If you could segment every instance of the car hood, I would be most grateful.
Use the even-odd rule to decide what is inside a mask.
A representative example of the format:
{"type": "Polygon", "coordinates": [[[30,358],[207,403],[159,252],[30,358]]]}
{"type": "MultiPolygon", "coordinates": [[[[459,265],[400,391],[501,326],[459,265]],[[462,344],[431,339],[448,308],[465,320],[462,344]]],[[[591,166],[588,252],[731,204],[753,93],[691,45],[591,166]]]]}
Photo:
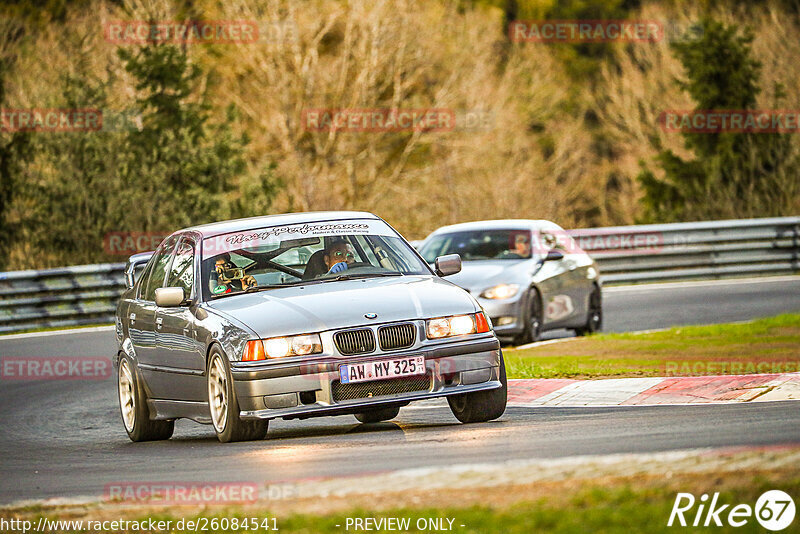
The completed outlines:
{"type": "Polygon", "coordinates": [[[532,260],[478,260],[476,261],[466,261],[462,263],[462,269],[460,273],[447,277],[448,280],[475,294],[495,285],[503,283],[520,283],[519,280],[529,280],[536,266],[532,260]]]}
{"type": "Polygon", "coordinates": [[[207,303],[208,307],[223,313],[243,323],[263,338],[337,329],[361,325],[475,312],[479,309],[472,298],[464,291],[447,281],[431,276],[404,276],[400,277],[374,278],[313,284],[276,289],[221,298],[207,303]],[[377,318],[370,320],[364,316],[372,313],[377,314],[377,318]]]}

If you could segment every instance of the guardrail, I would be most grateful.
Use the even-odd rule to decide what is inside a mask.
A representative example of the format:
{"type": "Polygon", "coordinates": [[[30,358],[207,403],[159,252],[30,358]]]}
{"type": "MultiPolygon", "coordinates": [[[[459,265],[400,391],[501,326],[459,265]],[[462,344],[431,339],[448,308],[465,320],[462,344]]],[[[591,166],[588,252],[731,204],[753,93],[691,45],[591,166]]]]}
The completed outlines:
{"type": "MultiPolygon", "coordinates": [[[[622,284],[762,274],[784,274],[800,272],[800,217],[737,220],[581,229],[567,231],[578,244],[597,260],[605,284],[622,284]]],[[[113,322],[116,301],[124,288],[124,263],[79,266],[55,269],[19,271],[0,273],[0,333],[34,328],[70,326],[113,322]]]]}
{"type": "Polygon", "coordinates": [[[604,283],[621,284],[765,274],[788,274],[800,271],[800,217],[753,219],[613,227],[568,231],[581,247],[593,256],[599,265],[604,283]]]}

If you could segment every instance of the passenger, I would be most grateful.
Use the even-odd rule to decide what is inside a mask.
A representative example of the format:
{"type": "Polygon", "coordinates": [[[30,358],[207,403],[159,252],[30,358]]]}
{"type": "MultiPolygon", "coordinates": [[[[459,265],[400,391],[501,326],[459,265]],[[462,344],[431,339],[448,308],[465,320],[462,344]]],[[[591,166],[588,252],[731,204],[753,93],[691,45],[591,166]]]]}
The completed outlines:
{"type": "Polygon", "coordinates": [[[327,274],[339,273],[347,269],[347,267],[355,262],[355,255],[352,246],[347,242],[343,240],[336,240],[328,248],[324,256],[325,265],[329,269],[327,274]]]}

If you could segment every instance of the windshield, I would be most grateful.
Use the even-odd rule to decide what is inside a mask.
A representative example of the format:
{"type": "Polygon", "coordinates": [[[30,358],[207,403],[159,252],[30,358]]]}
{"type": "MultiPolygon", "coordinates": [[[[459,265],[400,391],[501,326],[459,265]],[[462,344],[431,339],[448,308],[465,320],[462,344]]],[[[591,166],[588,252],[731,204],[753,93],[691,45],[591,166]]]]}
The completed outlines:
{"type": "Polygon", "coordinates": [[[204,239],[201,271],[204,300],[234,294],[311,283],[333,282],[355,278],[431,274],[429,269],[400,237],[387,225],[381,221],[364,220],[306,224],[288,227],[260,228],[204,239]]]}
{"type": "Polygon", "coordinates": [[[429,263],[433,263],[436,257],[451,254],[459,254],[464,261],[495,259],[514,260],[531,258],[531,234],[530,230],[514,229],[503,229],[501,230],[483,230],[456,232],[436,235],[427,240],[422,247],[420,253],[429,263]]]}

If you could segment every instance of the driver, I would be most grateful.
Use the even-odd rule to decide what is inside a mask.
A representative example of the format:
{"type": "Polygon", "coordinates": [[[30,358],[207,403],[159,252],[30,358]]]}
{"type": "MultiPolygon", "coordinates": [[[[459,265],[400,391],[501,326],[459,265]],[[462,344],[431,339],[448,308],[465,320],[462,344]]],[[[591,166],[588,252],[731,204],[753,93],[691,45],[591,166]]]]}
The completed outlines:
{"type": "Polygon", "coordinates": [[[343,240],[336,240],[328,248],[323,258],[326,266],[329,269],[327,274],[339,273],[349,268],[347,267],[355,262],[355,256],[353,248],[349,243],[343,240]]]}
{"type": "Polygon", "coordinates": [[[214,270],[211,274],[209,283],[212,293],[217,294],[228,293],[234,290],[247,290],[248,288],[257,286],[257,282],[253,276],[245,274],[243,269],[238,268],[232,262],[228,253],[224,253],[215,260],[214,270]],[[234,277],[228,278],[231,274],[234,277]]]}
{"type": "Polygon", "coordinates": [[[496,257],[503,259],[531,258],[531,245],[529,236],[523,233],[519,233],[514,236],[513,248],[503,251],[496,257]]]}
{"type": "Polygon", "coordinates": [[[518,234],[515,238],[515,247],[513,251],[522,258],[529,258],[531,254],[531,246],[530,242],[528,238],[525,234],[518,234]]]}

